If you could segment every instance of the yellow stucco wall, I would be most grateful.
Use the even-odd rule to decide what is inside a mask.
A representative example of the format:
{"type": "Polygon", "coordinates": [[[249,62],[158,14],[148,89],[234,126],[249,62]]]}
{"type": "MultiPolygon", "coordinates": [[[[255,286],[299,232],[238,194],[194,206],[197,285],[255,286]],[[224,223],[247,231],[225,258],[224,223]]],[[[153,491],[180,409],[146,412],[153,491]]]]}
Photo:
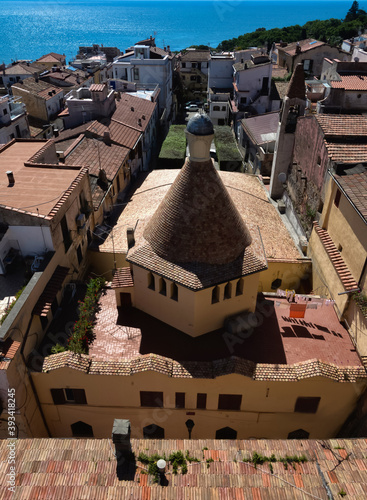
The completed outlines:
{"type": "Polygon", "coordinates": [[[134,306],[139,309],[188,334],[195,337],[222,327],[225,318],[239,312],[255,310],[258,285],[258,273],[243,278],[243,294],[236,297],[236,285],[238,280],[231,281],[231,298],[224,300],[224,290],[226,283],[219,285],[219,301],[212,304],[212,287],[195,292],[179,285],[178,290],[178,301],[171,299],[171,291],[172,281],[166,279],[166,295],[160,294],[160,277],[155,274],[155,291],[148,288],[149,272],[137,266],[133,266],[134,278],[134,306]]]}
{"type": "Polygon", "coordinates": [[[307,285],[307,280],[311,277],[312,271],[312,263],[308,260],[301,260],[298,262],[286,262],[273,259],[268,259],[268,269],[260,273],[259,292],[275,292],[272,288],[272,282],[277,279],[281,279],[282,282],[279,288],[284,289],[293,289],[297,292],[309,292],[303,289],[307,285]]]}
{"type": "Polygon", "coordinates": [[[254,437],[261,438],[287,438],[289,432],[302,428],[310,433],[310,438],[329,438],[335,435],[348,416],[365,386],[365,382],[351,383],[338,383],[322,377],[311,378],[296,382],[255,381],[247,377],[235,374],[223,376],[213,379],[186,379],[172,378],[150,371],[127,376],[89,375],[69,368],[65,368],[47,373],[36,373],[32,375],[42,407],[52,435],[56,437],[68,437],[72,435],[70,425],[78,421],[82,421],[92,426],[95,438],[110,437],[114,418],[125,418],[130,420],[132,428],[132,437],[142,437],[142,428],[148,425],[155,424],[165,428],[165,438],[187,438],[186,419],[191,418],[195,423],[192,438],[214,438],[217,430],[227,426],[236,430],[238,439],[254,437]],[[84,405],[67,404],[54,406],[50,392],[50,388],[84,388],[88,404],[84,405]],[[163,391],[164,408],[140,408],[140,390],[149,391],[163,391]],[[240,411],[218,410],[218,394],[242,394],[242,402],[240,411]],[[313,414],[293,412],[298,397],[322,397],[317,412],[313,414]],[[196,410],[196,401],[197,393],[207,393],[207,410],[196,410]],[[185,409],[175,409],[175,392],[182,392],[186,394],[185,409]],[[188,417],[187,412],[195,414],[188,417]]]}

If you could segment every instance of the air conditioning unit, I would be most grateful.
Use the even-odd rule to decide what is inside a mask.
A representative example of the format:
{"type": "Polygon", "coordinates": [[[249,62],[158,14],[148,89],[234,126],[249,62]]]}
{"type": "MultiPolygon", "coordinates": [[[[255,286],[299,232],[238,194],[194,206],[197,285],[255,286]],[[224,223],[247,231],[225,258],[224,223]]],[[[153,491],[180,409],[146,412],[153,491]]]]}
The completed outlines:
{"type": "Polygon", "coordinates": [[[86,221],[86,219],[85,214],[82,213],[77,216],[76,221],[77,227],[80,228],[84,226],[86,221]]]}

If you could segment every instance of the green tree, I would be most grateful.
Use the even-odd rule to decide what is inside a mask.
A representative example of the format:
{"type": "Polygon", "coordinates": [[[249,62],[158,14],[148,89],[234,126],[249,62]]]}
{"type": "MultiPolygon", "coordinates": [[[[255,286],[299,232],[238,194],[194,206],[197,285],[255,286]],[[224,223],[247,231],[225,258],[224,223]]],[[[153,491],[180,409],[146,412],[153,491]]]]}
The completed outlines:
{"type": "Polygon", "coordinates": [[[345,21],[352,21],[356,19],[357,19],[359,10],[359,5],[357,1],[355,0],[354,0],[350,9],[349,9],[347,14],[345,18],[345,21]]]}

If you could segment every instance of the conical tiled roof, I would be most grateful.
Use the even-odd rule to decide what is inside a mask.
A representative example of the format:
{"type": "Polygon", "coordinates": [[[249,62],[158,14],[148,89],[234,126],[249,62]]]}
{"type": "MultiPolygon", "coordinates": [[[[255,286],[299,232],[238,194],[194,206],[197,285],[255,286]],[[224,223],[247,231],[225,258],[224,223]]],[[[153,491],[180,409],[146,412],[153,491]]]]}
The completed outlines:
{"type": "Polygon", "coordinates": [[[305,87],[305,78],[304,71],[302,63],[298,63],[296,66],[290,81],[287,92],[287,96],[290,98],[297,98],[305,100],[305,96],[306,92],[305,87]]]}
{"type": "Polygon", "coordinates": [[[228,264],[238,258],[251,243],[252,239],[248,230],[211,161],[203,162],[194,162],[187,159],[185,164],[168,192],[144,230],[144,237],[149,243],[153,251],[160,257],[172,263],[202,263],[214,265],[228,264]]]}

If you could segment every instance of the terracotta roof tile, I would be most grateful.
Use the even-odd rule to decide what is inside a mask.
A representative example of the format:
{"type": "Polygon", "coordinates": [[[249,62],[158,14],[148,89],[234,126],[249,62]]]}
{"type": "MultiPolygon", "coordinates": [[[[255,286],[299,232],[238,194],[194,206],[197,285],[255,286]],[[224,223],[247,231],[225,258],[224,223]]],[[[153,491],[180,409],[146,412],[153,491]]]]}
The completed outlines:
{"type": "Polygon", "coordinates": [[[56,87],[41,80],[37,81],[32,77],[25,79],[21,82],[16,83],[12,85],[12,89],[16,89],[25,90],[38,96],[46,100],[50,99],[56,95],[63,94],[63,89],[56,87]]]}
{"type": "MultiPolygon", "coordinates": [[[[367,221],[367,172],[357,174],[340,176],[335,176],[335,177],[345,193],[351,201],[363,218],[367,221]]],[[[367,144],[366,149],[367,151],[367,144]]]]}
{"type": "Polygon", "coordinates": [[[20,342],[12,340],[10,337],[3,342],[0,342],[0,358],[2,361],[5,360],[9,360],[13,359],[20,345],[20,342]]]}
{"type": "Polygon", "coordinates": [[[354,74],[356,75],[340,75],[341,81],[330,81],[331,87],[336,88],[341,88],[347,90],[354,90],[367,91],[367,75],[354,74]]]}
{"type": "Polygon", "coordinates": [[[110,133],[111,141],[120,145],[126,147],[130,149],[134,149],[137,143],[142,135],[142,132],[120,122],[113,119],[109,120],[104,120],[101,122],[96,121],[91,123],[88,128],[88,134],[95,135],[102,137],[106,131],[110,133]]]}
{"type": "Polygon", "coordinates": [[[358,289],[358,284],[353,277],[331,238],[326,230],[320,227],[317,222],[314,222],[314,228],[320,239],[325,249],[329,256],[330,260],[334,267],[346,291],[354,290],[358,289]]]}
{"type": "Polygon", "coordinates": [[[351,163],[351,164],[367,162],[367,144],[350,143],[346,143],[332,142],[325,140],[325,145],[327,149],[329,157],[336,162],[341,162],[346,164],[351,163]]]}
{"type": "Polygon", "coordinates": [[[314,116],[318,122],[326,138],[333,136],[344,136],[365,137],[365,132],[367,125],[367,117],[362,115],[344,115],[322,114],[318,114],[314,116]]]}
{"type": "Polygon", "coordinates": [[[325,45],[325,42],[319,41],[312,39],[304,39],[306,40],[302,40],[288,44],[286,47],[282,48],[283,47],[278,47],[278,51],[282,51],[292,56],[296,55],[296,50],[297,46],[301,46],[301,51],[302,53],[313,49],[320,46],[325,45]]]}
{"type": "Polygon", "coordinates": [[[46,316],[49,311],[56,296],[58,292],[61,288],[64,281],[69,271],[69,268],[57,266],[52,276],[48,282],[44,290],[40,296],[33,310],[33,314],[41,316],[46,316]]]}
{"type": "Polygon", "coordinates": [[[89,88],[90,91],[93,92],[102,92],[106,87],[106,85],[104,84],[92,84],[89,88]]]}
{"type": "Polygon", "coordinates": [[[116,288],[129,287],[134,286],[133,276],[132,275],[131,270],[128,266],[123,268],[117,269],[117,270],[114,275],[111,286],[112,288],[116,288]]]}
{"type": "Polygon", "coordinates": [[[115,177],[128,156],[130,151],[128,148],[113,144],[107,144],[103,141],[100,141],[96,139],[83,138],[80,142],[76,143],[74,148],[71,153],[68,154],[64,165],[73,166],[78,166],[83,165],[87,166],[90,174],[98,177],[100,168],[104,169],[108,180],[112,181],[115,177]]]}
{"type": "MultiPolygon", "coordinates": [[[[366,483],[367,445],[365,439],[303,440],[224,440],[204,439],[181,440],[131,439],[131,448],[136,458],[142,452],[150,456],[156,453],[168,456],[174,451],[185,450],[200,461],[189,464],[187,474],[173,474],[172,467],[169,463],[165,472],[168,485],[164,487],[154,484],[152,476],[141,473],[146,466],[138,461],[130,480],[117,478],[115,451],[110,439],[70,439],[44,438],[16,440],[17,470],[16,485],[17,495],[24,500],[40,498],[90,499],[153,500],[161,499],[164,491],[164,498],[182,500],[294,500],[314,497],[327,500],[328,493],[324,485],[325,478],[335,499],[343,488],[348,494],[348,498],[359,500],[366,497],[366,483]],[[242,461],[251,457],[254,452],[269,457],[273,452],[277,459],[293,456],[305,455],[307,462],[286,467],[280,462],[273,463],[274,474],[270,473],[269,464],[255,465],[242,461]],[[207,459],[213,460],[209,465],[207,459]]],[[[4,439],[0,443],[0,455],[6,461],[8,441],[4,439]]],[[[5,473],[0,475],[0,484],[6,492],[8,477],[5,473]]]]}

